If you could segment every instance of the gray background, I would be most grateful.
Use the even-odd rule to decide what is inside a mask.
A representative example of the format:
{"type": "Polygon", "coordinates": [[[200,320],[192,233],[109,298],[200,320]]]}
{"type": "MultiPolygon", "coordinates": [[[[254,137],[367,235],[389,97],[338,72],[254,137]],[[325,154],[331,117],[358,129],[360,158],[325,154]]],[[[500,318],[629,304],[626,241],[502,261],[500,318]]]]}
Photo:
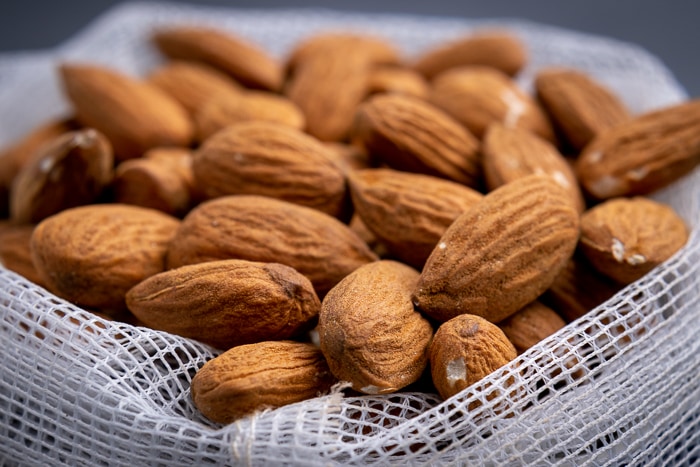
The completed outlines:
{"type": "MultiPolygon", "coordinates": [[[[328,1],[280,0],[191,1],[183,3],[251,8],[300,7],[320,7],[345,11],[402,13],[471,18],[522,18],[581,31],[602,35],[638,44],[654,54],[664,62],[692,97],[700,97],[700,60],[697,55],[700,42],[700,3],[696,0],[669,1],[625,0],[591,0],[587,1],[553,0],[492,0],[488,1],[410,0],[332,0],[328,1]]],[[[120,2],[113,0],[71,0],[23,1],[5,0],[0,3],[0,52],[48,48],[62,42],[111,6],[120,2]]]]}

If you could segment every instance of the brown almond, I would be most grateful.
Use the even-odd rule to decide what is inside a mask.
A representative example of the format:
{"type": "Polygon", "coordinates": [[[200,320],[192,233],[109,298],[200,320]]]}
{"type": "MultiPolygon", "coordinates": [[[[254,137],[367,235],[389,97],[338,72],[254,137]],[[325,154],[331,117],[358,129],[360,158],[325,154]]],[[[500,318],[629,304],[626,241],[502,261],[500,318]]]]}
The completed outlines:
{"type": "Polygon", "coordinates": [[[482,194],[463,185],[430,176],[397,171],[390,169],[366,169],[354,172],[350,179],[351,192],[355,211],[380,242],[388,247],[391,254],[402,261],[420,270],[430,254],[451,223],[464,212],[482,199],[482,194]]]}
{"type": "Polygon", "coordinates": [[[177,60],[160,66],[148,76],[148,81],[157,86],[176,100],[193,116],[204,103],[214,98],[225,98],[231,96],[237,96],[242,90],[241,86],[228,75],[215,68],[200,62],[177,60]]]}
{"type": "Polygon", "coordinates": [[[587,194],[596,199],[601,200],[622,196],[642,195],[651,193],[674,182],[694,169],[700,162],[700,99],[695,99],[637,116],[596,136],[586,148],[577,160],[575,168],[581,184],[587,194]]]}
{"type": "Polygon", "coordinates": [[[263,341],[288,339],[299,335],[311,328],[311,321],[318,315],[321,304],[308,279],[290,267],[275,263],[261,263],[242,260],[221,260],[180,267],[151,276],[133,287],[126,295],[126,302],[129,309],[141,322],[150,327],[201,341],[220,349],[263,341]]]}
{"type": "Polygon", "coordinates": [[[684,246],[689,236],[689,230],[685,223],[670,206],[643,197],[611,199],[592,208],[581,216],[581,235],[580,246],[584,255],[598,271],[622,284],[630,283],[640,278],[665,261],[684,246]]]}
{"type": "Polygon", "coordinates": [[[111,143],[98,131],[91,128],[66,133],[45,144],[24,166],[15,179],[10,192],[10,216],[17,223],[36,223],[67,208],[94,203],[113,179],[113,156],[111,143]]]}
{"type": "Polygon", "coordinates": [[[440,74],[433,79],[430,100],[433,104],[442,109],[470,130],[480,140],[491,123],[500,123],[508,128],[515,127],[530,131],[551,142],[556,142],[553,128],[546,115],[534,99],[520,89],[512,79],[497,69],[480,66],[454,68],[440,74]]]}
{"type": "Polygon", "coordinates": [[[562,68],[545,68],[537,73],[534,83],[537,97],[551,118],[552,122],[560,131],[571,146],[578,150],[583,149],[596,135],[629,119],[630,114],[625,104],[608,88],[588,74],[578,70],[562,68]]]}
{"type": "Polygon", "coordinates": [[[519,354],[523,353],[536,344],[563,328],[566,324],[562,318],[555,311],[538,301],[534,301],[506,319],[497,324],[513,344],[519,354]]]}
{"type": "Polygon", "coordinates": [[[373,167],[375,161],[364,149],[358,145],[349,144],[334,142],[327,142],[323,145],[329,150],[328,153],[330,157],[338,167],[340,167],[343,173],[347,174],[353,171],[373,167]]]}
{"type": "Polygon", "coordinates": [[[328,392],[335,381],[331,374],[320,350],[311,344],[288,341],[264,342],[235,347],[209,361],[196,372],[191,385],[191,394],[195,407],[207,418],[218,423],[231,423],[238,419],[262,410],[275,408],[313,398],[328,392]]]}
{"type": "Polygon", "coordinates": [[[322,143],[311,136],[283,125],[258,121],[252,121],[227,127],[207,140],[195,153],[193,161],[193,170],[196,184],[207,197],[212,198],[228,195],[247,194],[267,196],[314,208],[336,217],[342,217],[348,209],[348,199],[344,174],[332,160],[328,150],[322,143]]]}
{"type": "Polygon", "coordinates": [[[486,185],[490,191],[519,178],[533,174],[548,174],[561,186],[570,193],[573,202],[580,213],[586,206],[575,174],[570,164],[551,143],[528,131],[517,128],[507,128],[498,122],[488,127],[482,143],[482,163],[486,185]]]}
{"type": "Polygon", "coordinates": [[[430,364],[432,380],[441,397],[447,399],[457,394],[466,388],[479,381],[517,357],[516,349],[503,332],[498,326],[478,316],[464,314],[455,317],[440,325],[430,347],[430,364]]]}
{"type": "Polygon", "coordinates": [[[249,91],[235,96],[220,96],[206,102],[196,113],[194,117],[196,125],[198,140],[204,141],[218,131],[228,126],[240,123],[254,121],[262,121],[282,124],[298,130],[303,130],[306,124],[304,115],[297,105],[285,97],[262,91],[249,91]]]}
{"type": "Polygon", "coordinates": [[[478,152],[478,141],[456,121],[436,107],[424,101],[408,96],[396,94],[381,94],[373,97],[361,105],[357,113],[353,134],[354,140],[363,145],[368,152],[395,169],[446,178],[473,187],[479,186],[481,179],[481,165],[478,152]]]}
{"type": "Polygon", "coordinates": [[[429,85],[426,79],[421,75],[410,69],[397,66],[378,66],[371,69],[367,86],[367,95],[383,93],[396,93],[409,95],[423,99],[427,99],[429,94],[429,85]]]}
{"type": "Polygon", "coordinates": [[[446,231],[428,259],[414,294],[416,305],[434,319],[444,322],[461,313],[476,314],[496,324],[534,300],[550,286],[573,253],[579,237],[579,216],[566,192],[547,175],[530,175],[507,184],[488,194],[478,203],[457,218],[446,231]]]}
{"type": "Polygon", "coordinates": [[[417,58],[413,68],[428,78],[432,78],[449,69],[462,66],[485,66],[497,69],[507,75],[512,76],[522,69],[527,60],[527,54],[524,43],[517,37],[509,32],[498,30],[484,30],[478,32],[465,35],[438,45],[425,51],[417,58]]]}
{"type": "Polygon", "coordinates": [[[377,259],[366,244],[346,225],[333,217],[314,209],[267,197],[243,195],[235,195],[217,198],[198,205],[184,219],[168,248],[168,268],[208,261],[222,259],[246,259],[252,261],[281,263],[292,267],[310,279],[317,293],[321,297],[344,277],[362,265],[377,259]]]}
{"type": "Polygon", "coordinates": [[[33,263],[31,258],[30,243],[32,233],[34,229],[34,225],[27,224],[19,225],[5,221],[0,223],[0,265],[43,287],[43,282],[33,263]]]}
{"type": "Polygon", "coordinates": [[[164,270],[164,263],[167,246],[180,222],[175,218],[151,209],[115,204],[103,204],[78,207],[65,210],[44,220],[36,226],[31,241],[32,258],[42,280],[52,292],[80,306],[108,313],[119,312],[125,310],[125,294],[132,287],[146,278],[164,270]]]}
{"type": "Polygon", "coordinates": [[[63,64],[60,69],[64,89],[74,108],[78,119],[83,125],[94,128],[104,134],[112,144],[117,160],[139,157],[147,150],[159,146],[189,146],[193,136],[193,126],[185,109],[175,100],[152,84],[136,79],[114,70],[99,66],[75,64],[63,64]]]}
{"type": "Polygon", "coordinates": [[[261,48],[249,41],[228,31],[215,29],[207,27],[185,26],[174,26],[156,31],[153,36],[153,41],[162,53],[173,59],[197,61],[205,63],[227,73],[246,87],[266,90],[277,91],[281,88],[283,78],[281,64],[261,48]]]}
{"type": "Polygon", "coordinates": [[[418,380],[426,367],[428,360],[428,350],[433,332],[430,323],[414,309],[411,299],[411,293],[419,275],[417,271],[401,263],[383,260],[360,267],[337,284],[324,298],[317,328],[320,340],[320,347],[333,374],[340,380],[352,383],[352,388],[366,394],[384,394],[394,392],[418,380]]]}

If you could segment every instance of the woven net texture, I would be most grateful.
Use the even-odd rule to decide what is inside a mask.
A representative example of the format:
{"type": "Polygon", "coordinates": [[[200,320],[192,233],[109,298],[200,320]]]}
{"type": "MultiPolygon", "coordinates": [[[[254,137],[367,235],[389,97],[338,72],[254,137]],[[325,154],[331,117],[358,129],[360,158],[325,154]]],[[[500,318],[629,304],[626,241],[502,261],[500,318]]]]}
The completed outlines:
{"type": "MultiPolygon", "coordinates": [[[[193,406],[188,388],[194,373],[217,352],[205,345],[169,334],[100,319],[0,267],[0,465],[158,465],[562,465],[690,465],[700,462],[700,239],[698,235],[700,171],[696,171],[653,197],[672,205],[694,230],[685,248],[654,271],[477,384],[443,403],[436,395],[415,392],[356,397],[337,391],[322,397],[260,413],[225,426],[209,423],[193,406]]],[[[260,44],[281,58],[299,38],[330,28],[368,32],[389,38],[409,56],[445,40],[483,27],[504,26],[518,35],[530,50],[530,62],[518,80],[528,90],[534,70],[553,63],[585,70],[617,92],[636,113],[685,100],[686,94],[660,61],[635,45],[518,20],[472,20],[398,15],[368,15],[319,10],[235,10],[155,3],[129,3],[109,11],[68,42],[44,53],[0,55],[0,146],[38,123],[67,111],[55,74],[55,65],[64,60],[82,60],[105,64],[136,75],[145,73],[163,60],[147,40],[151,31],[160,25],[192,22],[226,28],[260,44]]]]}

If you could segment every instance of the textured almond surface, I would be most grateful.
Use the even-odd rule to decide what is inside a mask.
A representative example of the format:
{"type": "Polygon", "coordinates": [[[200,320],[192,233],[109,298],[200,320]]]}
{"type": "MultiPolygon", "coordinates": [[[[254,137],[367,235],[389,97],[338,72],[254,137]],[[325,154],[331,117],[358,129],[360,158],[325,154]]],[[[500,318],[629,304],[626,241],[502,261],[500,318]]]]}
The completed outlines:
{"type": "Polygon", "coordinates": [[[34,229],[34,225],[22,225],[12,224],[6,221],[0,222],[0,265],[19,274],[29,280],[39,285],[44,286],[43,282],[36,269],[31,259],[30,242],[32,233],[34,229]]]}
{"type": "Polygon", "coordinates": [[[689,172],[700,163],[700,99],[696,99],[638,116],[600,134],[588,145],[578,159],[576,165],[577,174],[584,189],[591,197],[602,200],[620,196],[640,195],[650,193],[670,184],[689,172]]]}
{"type": "Polygon", "coordinates": [[[292,267],[310,279],[317,293],[322,296],[345,276],[360,266],[377,259],[366,244],[346,225],[334,218],[317,210],[262,196],[232,195],[211,200],[197,206],[185,217],[168,249],[168,267],[172,268],[184,265],[220,259],[245,259],[253,261],[282,263],[292,267]]]}
{"type": "Polygon", "coordinates": [[[478,152],[478,141],[457,122],[439,109],[424,101],[410,96],[395,94],[383,94],[375,96],[362,105],[357,113],[353,137],[371,153],[393,168],[445,178],[471,186],[478,186],[481,175],[481,168],[478,152]]]}
{"type": "Polygon", "coordinates": [[[388,247],[393,256],[420,270],[430,254],[451,223],[464,212],[482,199],[482,194],[465,186],[439,178],[387,169],[366,169],[358,171],[351,176],[351,190],[355,211],[374,235],[388,247]]]}
{"type": "Polygon", "coordinates": [[[396,93],[405,94],[424,99],[428,98],[429,92],[429,85],[426,79],[416,72],[410,69],[396,66],[378,66],[370,70],[367,93],[369,94],[382,93],[396,93]]]}
{"type": "Polygon", "coordinates": [[[206,102],[213,98],[224,98],[228,96],[237,96],[242,90],[240,85],[228,75],[215,68],[200,62],[180,60],[176,60],[158,68],[148,76],[148,81],[154,84],[175,99],[192,115],[206,102]]]}
{"type": "Polygon", "coordinates": [[[309,280],[290,267],[275,263],[261,263],[242,260],[220,260],[185,266],[160,273],[150,277],[130,289],[126,296],[128,308],[137,318],[150,327],[201,341],[221,349],[262,341],[288,339],[296,336],[310,327],[310,320],[317,316],[320,309],[320,302],[309,280]]]}
{"type": "Polygon", "coordinates": [[[551,176],[555,182],[570,193],[573,202],[580,213],[585,209],[585,203],[575,174],[570,164],[551,143],[526,130],[515,128],[507,128],[500,124],[494,124],[488,127],[481,146],[483,170],[487,187],[492,190],[519,178],[533,174],[546,174],[551,176]]]}
{"type": "Polygon", "coordinates": [[[228,31],[205,27],[185,26],[175,26],[157,31],[153,36],[153,41],[164,54],[173,59],[200,61],[226,72],[242,84],[248,87],[276,91],[280,89],[283,77],[281,64],[261,48],[251,42],[228,31]]]}
{"type": "Polygon", "coordinates": [[[492,322],[499,322],[534,300],[549,287],[573,253],[579,236],[579,215],[573,206],[567,193],[548,176],[532,175],[514,181],[488,194],[480,202],[457,218],[444,234],[426,263],[414,294],[417,306],[436,320],[445,321],[457,315],[467,313],[481,316],[492,322]]]}
{"type": "Polygon", "coordinates": [[[535,100],[521,90],[511,78],[496,69],[478,66],[453,68],[435,77],[430,98],[432,103],[445,111],[471,131],[477,138],[482,138],[488,126],[493,123],[500,123],[506,127],[522,128],[535,133],[550,141],[555,141],[553,129],[547,117],[535,100]]]}
{"type": "Polygon", "coordinates": [[[52,292],[80,306],[103,311],[119,311],[125,308],[124,296],[129,289],[149,276],[163,271],[167,245],[175,233],[180,223],[177,219],[154,210],[127,205],[109,204],[105,205],[91,205],[69,209],[48,218],[37,225],[31,239],[32,259],[43,280],[52,292]]]}
{"type": "Polygon", "coordinates": [[[353,389],[368,394],[381,394],[394,392],[418,380],[427,365],[428,349],[433,334],[431,324],[414,309],[411,299],[411,293],[419,272],[399,262],[383,260],[363,266],[345,278],[328,293],[323,301],[317,329],[319,334],[321,348],[334,375],[340,380],[351,382],[353,389]]]}
{"type": "Polygon", "coordinates": [[[117,160],[139,157],[147,150],[157,146],[188,146],[193,137],[193,126],[185,109],[174,99],[152,84],[133,78],[115,70],[95,65],[65,64],[59,67],[64,90],[72,105],[80,122],[101,132],[108,138],[113,147],[117,160]]]}
{"type": "Polygon", "coordinates": [[[425,52],[418,57],[414,65],[414,69],[431,79],[443,71],[454,67],[479,65],[494,68],[510,76],[515,75],[527,62],[527,52],[523,43],[515,35],[504,31],[492,30],[464,36],[439,45],[425,52]]]}
{"type": "Polygon", "coordinates": [[[467,314],[455,317],[439,326],[430,347],[430,366],[433,383],[443,399],[448,399],[516,358],[517,354],[516,349],[499,327],[480,317],[467,314]]]}
{"type": "Polygon", "coordinates": [[[288,341],[264,342],[235,347],[209,361],[196,373],[191,386],[191,397],[196,407],[210,420],[220,423],[230,423],[255,411],[274,408],[312,398],[328,392],[335,381],[330,372],[321,351],[311,344],[288,341]]]}
{"type": "Polygon", "coordinates": [[[10,194],[10,216],[17,223],[36,223],[51,215],[68,208],[89,204],[95,201],[112,180],[113,174],[113,156],[111,144],[101,133],[93,129],[86,129],[63,134],[48,142],[26,163],[15,179],[10,194]]]}
{"type": "Polygon", "coordinates": [[[689,231],[685,223],[671,207],[643,197],[628,198],[608,200],[584,213],[581,218],[581,250],[599,272],[621,283],[626,284],[638,279],[669,258],[687,242],[689,231]]]}
{"type": "Polygon", "coordinates": [[[538,301],[535,301],[520,310],[505,320],[498,324],[506,336],[513,344],[519,354],[524,352],[547,337],[555,333],[566,325],[564,321],[555,311],[538,301]]]}
{"type": "Polygon", "coordinates": [[[587,74],[578,70],[562,68],[547,68],[538,72],[535,78],[535,90],[538,98],[556,126],[574,148],[580,150],[598,134],[623,122],[630,118],[630,114],[624,103],[609,89],[587,74]]]}
{"type": "Polygon", "coordinates": [[[344,174],[332,160],[328,150],[320,141],[300,131],[282,125],[263,122],[249,122],[228,127],[210,138],[194,153],[193,170],[196,183],[203,193],[210,198],[234,194],[250,194],[267,196],[318,209],[332,216],[341,216],[347,208],[348,199],[344,174]]]}
{"type": "Polygon", "coordinates": [[[244,122],[257,121],[272,122],[282,124],[298,130],[303,130],[306,124],[304,114],[293,102],[283,96],[261,91],[242,92],[235,96],[219,96],[206,102],[194,115],[198,139],[202,142],[224,127],[244,122]]]}

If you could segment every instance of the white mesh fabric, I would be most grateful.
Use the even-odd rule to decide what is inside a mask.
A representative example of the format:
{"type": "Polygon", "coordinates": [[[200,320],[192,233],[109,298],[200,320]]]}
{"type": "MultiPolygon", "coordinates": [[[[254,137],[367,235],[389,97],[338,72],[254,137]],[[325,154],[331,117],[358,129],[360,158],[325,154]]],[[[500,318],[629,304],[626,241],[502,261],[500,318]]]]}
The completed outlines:
{"type": "MultiPolygon", "coordinates": [[[[444,403],[435,395],[413,392],[381,396],[345,397],[340,392],[256,415],[222,427],[201,417],[190,400],[189,384],[197,369],[214,354],[211,348],[176,336],[104,320],[65,302],[0,266],[0,333],[3,345],[0,366],[0,459],[4,465],[280,465],[455,464],[472,465],[690,465],[700,461],[700,243],[697,224],[700,217],[700,169],[654,197],[674,206],[694,229],[690,243],[670,261],[492,375],[444,403]],[[465,408],[478,402],[480,407],[469,412],[465,408]]],[[[177,22],[207,23],[229,29],[254,40],[281,57],[299,37],[324,29],[356,29],[382,34],[411,54],[473,28],[495,25],[506,26],[526,42],[532,58],[519,81],[527,90],[534,70],[546,64],[564,64],[586,70],[615,90],[637,113],[682,100],[686,94],[659,61],[635,46],[579,33],[513,20],[479,21],[405,16],[344,14],[313,10],[253,11],[150,4],[127,4],[111,11],[65,45],[45,53],[0,55],[0,146],[38,123],[67,110],[54,74],[55,64],[66,59],[104,63],[139,75],[161,60],[146,39],[155,26],[177,22]]]]}

